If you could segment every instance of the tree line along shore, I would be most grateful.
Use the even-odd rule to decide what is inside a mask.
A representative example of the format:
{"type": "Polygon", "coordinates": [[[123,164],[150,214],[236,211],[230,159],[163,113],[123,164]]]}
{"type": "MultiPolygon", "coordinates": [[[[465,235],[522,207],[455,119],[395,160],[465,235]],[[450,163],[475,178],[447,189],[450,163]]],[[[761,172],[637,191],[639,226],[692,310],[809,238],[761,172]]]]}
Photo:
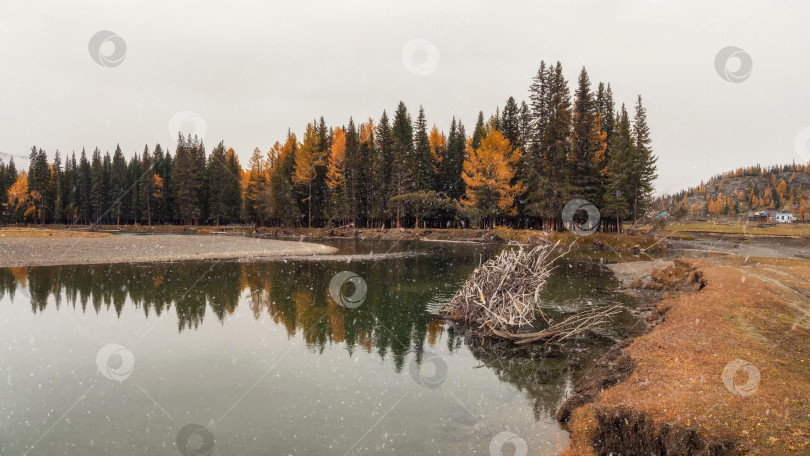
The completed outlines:
{"type": "Polygon", "coordinates": [[[422,106],[415,119],[402,101],[391,116],[384,110],[378,121],[370,118],[357,124],[350,118],[347,125],[329,127],[322,117],[307,124],[300,140],[293,131],[265,152],[257,148],[244,168],[233,149],[220,142],[208,154],[201,138],[179,134],[174,154],[159,144],[126,159],[119,145],[112,154],[95,150],[63,155],[56,150],[50,162],[46,151],[32,146],[29,170],[17,170],[13,162],[0,163],[0,223],[34,222],[44,224],[202,224],[245,223],[265,226],[446,227],[502,225],[521,228],[559,229],[563,206],[573,198],[585,199],[600,208],[603,230],[616,230],[623,220],[636,218],[649,208],[656,167],[645,110],[639,95],[631,115],[623,104],[617,109],[610,84],[599,83],[594,91],[585,68],[580,71],[573,97],[559,61],[551,66],[542,61],[529,89],[528,101],[519,102],[512,96],[488,118],[481,111],[470,133],[460,119],[452,118],[448,133],[429,126],[422,106]]]}

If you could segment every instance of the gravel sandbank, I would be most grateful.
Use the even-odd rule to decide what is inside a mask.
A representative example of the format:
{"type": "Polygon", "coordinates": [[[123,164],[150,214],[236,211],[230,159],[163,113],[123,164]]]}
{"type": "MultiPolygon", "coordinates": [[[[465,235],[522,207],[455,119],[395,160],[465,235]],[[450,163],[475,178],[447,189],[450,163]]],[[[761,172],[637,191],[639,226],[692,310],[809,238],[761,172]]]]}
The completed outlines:
{"type": "Polygon", "coordinates": [[[43,266],[56,265],[180,261],[187,260],[267,258],[335,253],[335,248],[315,243],[260,239],[232,236],[168,235],[117,235],[107,237],[75,238],[0,237],[0,267],[43,266]]]}

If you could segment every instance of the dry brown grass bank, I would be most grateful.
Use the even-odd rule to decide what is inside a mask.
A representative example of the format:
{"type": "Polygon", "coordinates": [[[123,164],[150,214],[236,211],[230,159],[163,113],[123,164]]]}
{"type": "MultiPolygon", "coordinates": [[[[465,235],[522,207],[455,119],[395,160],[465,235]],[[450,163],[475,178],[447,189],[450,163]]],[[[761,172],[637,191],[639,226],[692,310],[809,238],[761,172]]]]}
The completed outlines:
{"type": "MultiPolygon", "coordinates": [[[[663,322],[650,333],[635,340],[625,351],[636,365],[632,375],[623,382],[602,392],[593,403],[575,410],[571,424],[573,446],[567,455],[604,454],[611,451],[615,454],[737,454],[810,455],[810,278],[810,262],[794,260],[725,258],[720,260],[696,261],[709,282],[703,291],[666,300],[659,305],[668,309],[663,322]],[[745,360],[759,371],[761,378],[750,396],[737,395],[727,388],[723,380],[724,368],[735,359],[745,360]]],[[[734,378],[738,387],[748,382],[747,374],[741,369],[734,378]]]]}

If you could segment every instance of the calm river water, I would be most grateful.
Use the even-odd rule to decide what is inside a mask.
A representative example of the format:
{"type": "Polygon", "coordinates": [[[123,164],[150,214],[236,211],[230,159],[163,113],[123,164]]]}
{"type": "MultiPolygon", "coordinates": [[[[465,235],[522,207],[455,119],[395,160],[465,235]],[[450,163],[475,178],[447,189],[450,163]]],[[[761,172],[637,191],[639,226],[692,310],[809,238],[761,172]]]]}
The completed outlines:
{"type": "MultiPolygon", "coordinates": [[[[574,383],[613,342],[639,326],[628,311],[600,335],[574,342],[563,351],[532,348],[518,350],[468,337],[426,311],[426,305],[448,300],[476,265],[497,253],[503,247],[461,244],[344,241],[331,243],[342,250],[338,260],[216,261],[0,269],[0,455],[191,455],[498,454],[553,454],[567,445],[567,434],[551,417],[574,383]],[[329,292],[344,303],[336,304],[329,292]]],[[[588,302],[603,305],[633,303],[611,291],[616,286],[611,274],[595,263],[562,263],[555,271],[542,299],[551,312],[567,313],[588,302]]]]}

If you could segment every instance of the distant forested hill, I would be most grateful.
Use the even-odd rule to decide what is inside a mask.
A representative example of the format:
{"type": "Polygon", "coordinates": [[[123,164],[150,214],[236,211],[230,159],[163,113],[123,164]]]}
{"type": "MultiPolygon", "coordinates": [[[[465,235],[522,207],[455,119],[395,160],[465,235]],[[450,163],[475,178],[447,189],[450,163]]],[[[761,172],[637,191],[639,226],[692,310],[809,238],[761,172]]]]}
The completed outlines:
{"type": "Polygon", "coordinates": [[[676,216],[705,217],[728,215],[745,214],[750,210],[782,210],[794,213],[795,217],[802,218],[807,216],[808,199],[810,199],[810,165],[791,164],[764,168],[758,165],[746,168],[741,168],[712,177],[709,181],[670,196],[663,197],[660,202],[662,208],[676,216]]]}

